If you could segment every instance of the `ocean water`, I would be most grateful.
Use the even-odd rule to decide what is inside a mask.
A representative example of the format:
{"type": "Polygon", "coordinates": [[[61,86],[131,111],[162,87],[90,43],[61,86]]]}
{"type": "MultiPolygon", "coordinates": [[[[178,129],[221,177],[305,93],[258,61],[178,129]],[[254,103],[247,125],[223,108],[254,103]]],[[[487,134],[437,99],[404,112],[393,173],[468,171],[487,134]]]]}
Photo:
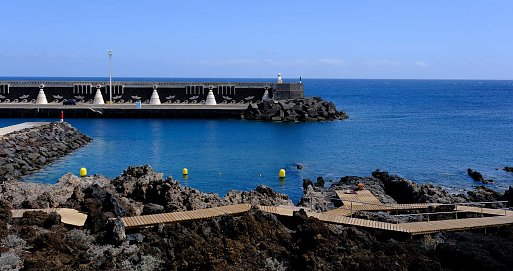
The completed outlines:
{"type": "MultiPolygon", "coordinates": [[[[115,177],[130,165],[150,164],[156,171],[180,180],[182,184],[208,192],[215,192],[223,195],[230,189],[250,190],[262,183],[288,195],[297,203],[302,194],[302,179],[322,176],[327,180],[336,180],[345,175],[369,176],[374,169],[385,170],[421,183],[431,182],[445,187],[454,192],[470,189],[477,184],[466,175],[466,169],[470,167],[483,173],[486,178],[496,180],[489,188],[502,190],[513,184],[513,174],[502,171],[503,166],[513,166],[513,81],[431,80],[336,80],[304,79],[306,96],[322,96],[350,115],[350,119],[342,121],[311,123],[271,123],[240,120],[136,119],[67,119],[68,122],[93,138],[92,143],[25,179],[29,181],[54,183],[60,176],[68,172],[78,173],[80,167],[86,167],[89,173],[115,177]],[[278,174],[280,167],[287,170],[287,179],[279,181],[278,174]],[[185,166],[190,170],[188,179],[183,178],[181,171],[185,166]],[[305,165],[302,170],[295,169],[296,162],[305,165]]],[[[21,122],[29,119],[0,119],[0,126],[21,122]]],[[[195,81],[229,81],[234,79],[195,79],[195,81]]],[[[183,81],[192,79],[167,79],[171,81],[183,81]]],[[[154,80],[144,78],[135,80],[154,80]]]]}

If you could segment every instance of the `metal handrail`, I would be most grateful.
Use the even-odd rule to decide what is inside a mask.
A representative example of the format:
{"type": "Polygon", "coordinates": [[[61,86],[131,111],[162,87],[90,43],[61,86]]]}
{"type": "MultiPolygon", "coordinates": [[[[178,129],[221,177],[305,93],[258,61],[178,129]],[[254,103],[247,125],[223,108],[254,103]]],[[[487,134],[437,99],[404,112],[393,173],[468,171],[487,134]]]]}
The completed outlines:
{"type": "MultiPolygon", "coordinates": [[[[457,211],[457,206],[462,205],[481,205],[481,216],[483,216],[483,211],[482,209],[485,204],[503,203],[507,203],[509,201],[491,201],[487,202],[474,202],[452,203],[414,203],[411,205],[418,204],[426,204],[428,208],[429,207],[432,206],[436,207],[441,206],[455,206],[455,210],[457,211]]],[[[350,202],[350,208],[351,216],[352,218],[353,210],[353,203],[360,203],[365,205],[384,206],[389,207],[393,207],[397,205],[409,205],[407,204],[394,204],[384,203],[382,204],[365,202],[361,201],[346,200],[342,202],[350,202]]],[[[504,215],[506,215],[506,213],[507,209],[504,209],[504,215]]],[[[436,212],[439,213],[444,213],[442,212],[436,212]]]]}
{"type": "Polygon", "coordinates": [[[483,204],[503,203],[507,203],[509,201],[500,201],[480,202],[473,202],[453,203],[373,203],[361,201],[345,200],[343,202],[359,203],[361,203],[367,205],[384,206],[388,206],[392,207],[398,205],[407,205],[412,204],[410,205],[419,204],[425,204],[429,206],[441,206],[462,205],[483,204]]]}

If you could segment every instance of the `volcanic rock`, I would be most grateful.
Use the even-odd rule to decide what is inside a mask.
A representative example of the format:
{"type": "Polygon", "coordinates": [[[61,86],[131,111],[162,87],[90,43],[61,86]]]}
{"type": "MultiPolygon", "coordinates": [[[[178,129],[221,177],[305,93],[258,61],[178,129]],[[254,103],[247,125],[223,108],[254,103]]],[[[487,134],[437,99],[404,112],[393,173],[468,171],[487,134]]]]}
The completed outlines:
{"type": "Polygon", "coordinates": [[[243,118],[251,120],[278,121],[292,122],[299,121],[313,121],[336,120],[345,119],[349,117],[342,111],[337,111],[336,106],[331,102],[325,101],[318,97],[312,97],[308,98],[294,99],[274,101],[262,101],[255,104],[250,104],[243,114],[243,118]]]}

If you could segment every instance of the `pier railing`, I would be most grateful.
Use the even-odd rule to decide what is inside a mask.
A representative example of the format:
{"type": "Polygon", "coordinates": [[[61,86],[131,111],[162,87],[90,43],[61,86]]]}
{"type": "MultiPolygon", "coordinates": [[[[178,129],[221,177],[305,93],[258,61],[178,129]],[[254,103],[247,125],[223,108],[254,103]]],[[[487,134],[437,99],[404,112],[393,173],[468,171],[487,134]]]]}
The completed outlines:
{"type": "MultiPolygon", "coordinates": [[[[115,85],[133,86],[150,87],[154,86],[161,87],[184,87],[193,85],[198,86],[210,87],[225,86],[227,85],[241,87],[271,87],[276,83],[270,82],[175,82],[153,81],[116,81],[112,83],[115,85]]],[[[96,85],[100,85],[104,86],[110,83],[107,81],[64,81],[22,80],[1,80],[0,84],[7,84],[13,87],[39,87],[42,83],[45,87],[49,86],[54,87],[72,87],[75,85],[89,84],[96,85]]]]}

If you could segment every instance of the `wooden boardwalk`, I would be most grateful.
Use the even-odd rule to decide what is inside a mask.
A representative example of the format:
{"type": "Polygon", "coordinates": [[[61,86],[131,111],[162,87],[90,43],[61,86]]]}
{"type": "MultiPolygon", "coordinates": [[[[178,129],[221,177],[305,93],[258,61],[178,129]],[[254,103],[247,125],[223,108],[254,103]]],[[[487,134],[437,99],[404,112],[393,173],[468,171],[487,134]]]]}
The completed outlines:
{"type": "Polygon", "coordinates": [[[34,211],[40,211],[48,213],[54,212],[58,213],[61,217],[61,223],[69,225],[83,227],[87,218],[87,215],[80,212],[74,209],[64,208],[47,208],[45,209],[19,209],[11,210],[12,218],[22,218],[25,212],[34,211]]]}
{"type": "Polygon", "coordinates": [[[126,228],[131,228],[144,227],[157,224],[188,221],[202,219],[211,218],[226,215],[236,214],[246,212],[251,209],[251,204],[235,204],[237,205],[232,205],[217,207],[187,211],[180,211],[176,212],[137,216],[129,217],[125,217],[121,219],[126,228]]]}
{"type": "Polygon", "coordinates": [[[477,218],[470,218],[447,220],[416,222],[397,224],[407,232],[413,235],[427,234],[440,232],[455,231],[459,231],[483,228],[490,227],[495,227],[503,225],[509,225],[513,224],[513,216],[509,215],[505,216],[497,216],[477,218]]]}
{"type": "Polygon", "coordinates": [[[369,190],[356,191],[356,193],[349,193],[340,190],[335,192],[343,202],[344,206],[324,213],[312,214],[310,215],[326,222],[371,228],[409,233],[413,235],[424,234],[446,231],[456,231],[496,226],[513,224],[513,211],[454,204],[455,208],[455,212],[467,212],[480,214],[487,217],[430,221],[414,222],[396,224],[363,219],[349,218],[346,217],[360,211],[382,211],[426,209],[430,207],[442,206],[441,204],[431,203],[409,204],[382,204],[369,190]]]}
{"type": "Polygon", "coordinates": [[[386,211],[403,210],[426,209],[432,207],[440,206],[440,204],[434,203],[427,203],[405,204],[385,204],[380,202],[378,198],[373,195],[370,191],[366,190],[357,191],[353,194],[346,193],[346,191],[336,190],[337,196],[341,199],[344,204],[343,206],[337,209],[328,212],[334,212],[339,214],[348,213],[349,215],[358,211],[386,211]],[[350,209],[351,212],[344,211],[350,209]],[[338,209],[342,209],[342,211],[338,209]]]}
{"type": "MultiPolygon", "coordinates": [[[[314,212],[307,212],[308,216],[316,218],[324,222],[338,224],[396,232],[407,233],[413,235],[419,235],[447,231],[459,231],[504,225],[513,224],[513,216],[511,211],[507,211],[508,215],[504,215],[504,210],[500,210],[487,208],[483,208],[483,213],[490,214],[496,214],[501,211],[502,216],[498,216],[478,218],[468,218],[448,220],[430,221],[402,223],[393,223],[364,219],[347,217],[347,216],[329,212],[318,213],[314,212]]],[[[282,216],[293,216],[293,210],[289,208],[266,206],[257,206],[257,208],[264,212],[267,212],[282,216]]],[[[474,212],[481,211],[480,207],[472,207],[460,206],[457,208],[465,209],[465,211],[474,212]]]]}
{"type": "Polygon", "coordinates": [[[368,190],[366,190],[350,191],[354,193],[349,193],[349,191],[343,190],[337,190],[335,191],[337,195],[342,201],[343,202],[352,202],[354,206],[355,205],[377,204],[383,205],[379,199],[368,190]]]}

